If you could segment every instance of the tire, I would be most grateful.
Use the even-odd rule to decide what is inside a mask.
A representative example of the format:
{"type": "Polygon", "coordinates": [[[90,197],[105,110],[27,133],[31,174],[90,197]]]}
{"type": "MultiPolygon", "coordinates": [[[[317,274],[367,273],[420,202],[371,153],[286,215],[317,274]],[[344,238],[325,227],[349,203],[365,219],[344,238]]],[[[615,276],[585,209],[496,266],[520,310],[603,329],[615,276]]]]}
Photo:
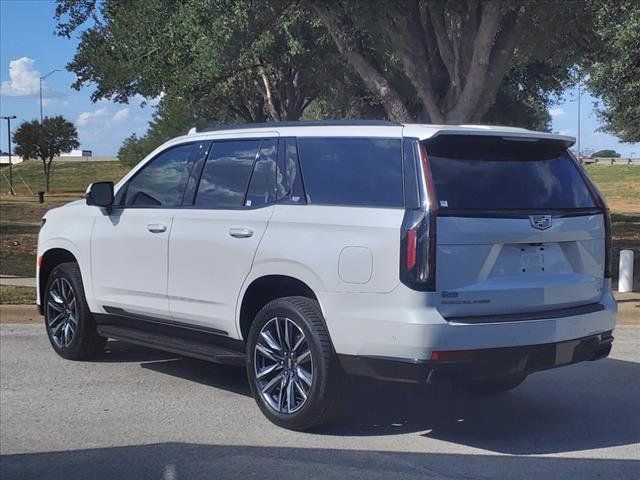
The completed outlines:
{"type": "Polygon", "coordinates": [[[472,394],[488,396],[489,395],[494,395],[506,392],[515,388],[524,382],[526,375],[519,376],[511,376],[481,381],[466,382],[459,385],[465,391],[472,394]]]}
{"type": "Polygon", "coordinates": [[[55,267],[48,278],[43,298],[44,321],[46,330],[51,344],[56,353],[65,359],[76,360],[91,358],[103,352],[108,339],[101,337],[97,334],[95,322],[86,302],[80,271],[77,264],[71,262],[61,264],[55,267]]]}
{"type": "Polygon", "coordinates": [[[284,297],[270,302],[259,311],[249,331],[247,345],[247,370],[252,393],[263,414],[273,423],[286,429],[302,431],[325,424],[335,412],[341,387],[342,375],[318,302],[305,297],[284,297]],[[287,345],[284,332],[288,332],[290,340],[287,345]],[[300,332],[305,336],[301,341],[300,332]],[[297,342],[301,342],[296,350],[297,342]]]}

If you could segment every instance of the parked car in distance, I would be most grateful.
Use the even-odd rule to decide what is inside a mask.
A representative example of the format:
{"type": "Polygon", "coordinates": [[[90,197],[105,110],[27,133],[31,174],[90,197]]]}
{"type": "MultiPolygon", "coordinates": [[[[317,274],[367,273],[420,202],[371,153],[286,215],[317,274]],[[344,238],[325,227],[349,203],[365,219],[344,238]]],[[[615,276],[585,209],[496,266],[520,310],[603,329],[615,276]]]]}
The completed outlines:
{"type": "Polygon", "coordinates": [[[401,124],[371,121],[280,123],[216,128],[176,138],[159,147],[116,184],[100,181],[88,187],[86,198],[49,211],[43,219],[38,246],[38,302],[52,346],[61,357],[78,360],[101,354],[108,337],[215,362],[246,366],[251,390],[260,409],[274,424],[302,431],[326,422],[334,411],[345,374],[406,382],[454,384],[469,391],[496,393],[514,388],[533,372],[608,356],[617,312],[610,279],[610,220],[604,200],[568,149],[575,141],[569,137],[505,127],[401,124]]]}

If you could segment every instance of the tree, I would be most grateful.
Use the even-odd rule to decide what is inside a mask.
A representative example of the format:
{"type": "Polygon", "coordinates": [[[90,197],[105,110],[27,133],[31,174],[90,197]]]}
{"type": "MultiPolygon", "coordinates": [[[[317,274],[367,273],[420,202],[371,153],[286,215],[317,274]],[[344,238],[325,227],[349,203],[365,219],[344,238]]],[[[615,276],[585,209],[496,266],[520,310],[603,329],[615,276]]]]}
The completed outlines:
{"type": "Polygon", "coordinates": [[[92,99],[108,98],[124,102],[137,93],[150,98],[161,93],[195,104],[197,100],[199,110],[215,111],[223,122],[279,120],[295,120],[300,118],[307,107],[327,89],[335,85],[335,74],[345,68],[321,22],[306,9],[290,1],[274,0],[259,2],[252,0],[193,0],[182,2],[151,0],[140,2],[103,1],[99,6],[92,0],[59,0],[56,13],[59,23],[58,33],[68,36],[90,19],[94,23],[83,31],[77,53],[68,68],[77,75],[76,88],[88,83],[96,86],[92,99]]]}
{"type": "Polygon", "coordinates": [[[606,149],[604,150],[600,150],[591,154],[591,158],[620,158],[621,155],[614,150],[606,149]]]}
{"type": "Polygon", "coordinates": [[[186,134],[189,128],[195,127],[199,130],[211,125],[220,116],[213,112],[199,112],[197,106],[180,99],[165,96],[160,101],[149,123],[148,131],[142,138],[134,134],[125,139],[118,152],[118,157],[121,162],[131,167],[135,165],[153,150],[168,140],[177,136],[186,134]]]}
{"type": "MultiPolygon", "coordinates": [[[[76,89],[89,84],[94,87],[93,100],[107,98],[124,102],[136,94],[149,98],[164,93],[167,97],[186,101],[197,118],[210,118],[215,113],[215,123],[253,122],[305,118],[387,117],[393,120],[455,123],[478,122],[514,125],[549,130],[548,108],[567,87],[576,83],[576,66],[586,69],[605,58],[602,33],[597,35],[593,27],[610,21],[613,30],[625,22],[612,0],[332,0],[171,0],[149,0],[134,2],[115,0],[58,0],[56,14],[60,36],[81,32],[79,48],[68,68],[77,75],[76,89]]],[[[625,106],[630,114],[616,123],[628,129],[640,102],[610,102],[609,116],[625,106]]],[[[633,43],[625,35],[628,54],[633,57],[633,43]]],[[[622,0],[629,8],[634,7],[634,0],[622,0]]]]}
{"type": "Polygon", "coordinates": [[[596,48],[588,57],[585,68],[587,86],[597,96],[602,99],[604,105],[599,111],[599,116],[604,123],[603,130],[616,135],[624,142],[640,142],[640,3],[636,0],[591,0],[591,5],[594,11],[595,23],[595,32],[597,36],[596,48]]]}
{"type": "MultiPolygon", "coordinates": [[[[513,0],[460,1],[456,0],[341,0],[330,2],[319,0],[305,0],[323,21],[341,54],[371,91],[379,95],[389,118],[401,121],[419,120],[440,123],[479,122],[491,111],[506,77],[515,78],[532,65],[540,65],[542,74],[547,71],[547,81],[555,79],[556,86],[546,92],[554,92],[556,87],[566,86],[570,80],[569,70],[577,61],[580,48],[591,39],[590,14],[581,1],[564,2],[513,0]]],[[[518,99],[511,91],[511,99],[518,99]]]]}
{"type": "Polygon", "coordinates": [[[51,164],[54,157],[79,147],[79,143],[77,139],[77,132],[75,126],[61,116],[45,117],[42,123],[36,120],[22,123],[13,135],[13,140],[16,146],[14,152],[25,160],[32,158],[40,158],[43,164],[44,181],[45,191],[49,193],[50,185],[51,164]]]}

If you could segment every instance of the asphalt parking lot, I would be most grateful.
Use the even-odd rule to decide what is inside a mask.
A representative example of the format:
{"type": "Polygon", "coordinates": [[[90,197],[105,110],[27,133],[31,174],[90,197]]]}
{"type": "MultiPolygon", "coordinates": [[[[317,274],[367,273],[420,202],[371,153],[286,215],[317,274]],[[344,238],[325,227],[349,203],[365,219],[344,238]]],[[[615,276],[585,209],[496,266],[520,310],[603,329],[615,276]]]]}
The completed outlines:
{"type": "Polygon", "coordinates": [[[354,381],[349,382],[342,414],[335,424],[313,433],[290,432],[273,426],[262,416],[251,398],[243,370],[164,354],[111,341],[109,352],[97,362],[74,362],[62,360],[54,354],[40,325],[2,324],[0,348],[0,478],[5,479],[155,479],[342,478],[427,478],[439,479],[462,478],[565,478],[640,479],[640,326],[622,326],[618,328],[611,358],[532,375],[521,387],[508,394],[490,398],[447,397],[410,386],[354,381]]]}

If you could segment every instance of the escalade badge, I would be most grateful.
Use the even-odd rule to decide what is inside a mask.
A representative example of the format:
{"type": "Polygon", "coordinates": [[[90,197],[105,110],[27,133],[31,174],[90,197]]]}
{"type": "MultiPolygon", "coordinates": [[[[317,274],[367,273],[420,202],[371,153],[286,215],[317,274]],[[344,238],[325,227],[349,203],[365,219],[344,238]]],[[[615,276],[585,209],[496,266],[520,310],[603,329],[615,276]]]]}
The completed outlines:
{"type": "Polygon", "coordinates": [[[551,215],[529,215],[530,222],[532,227],[541,230],[545,230],[551,227],[552,223],[552,219],[551,215]]]}

